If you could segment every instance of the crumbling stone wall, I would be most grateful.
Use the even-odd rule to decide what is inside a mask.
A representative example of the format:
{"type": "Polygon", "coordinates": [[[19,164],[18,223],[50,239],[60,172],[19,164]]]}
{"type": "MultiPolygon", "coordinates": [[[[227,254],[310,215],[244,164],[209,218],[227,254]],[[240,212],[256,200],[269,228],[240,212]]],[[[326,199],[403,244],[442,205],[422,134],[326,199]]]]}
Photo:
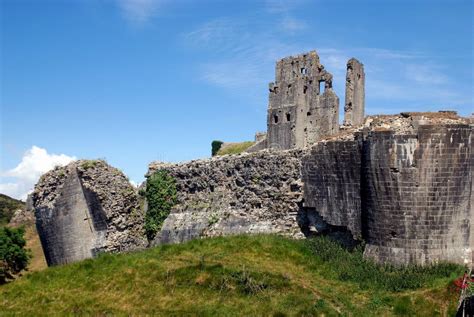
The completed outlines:
{"type": "Polygon", "coordinates": [[[269,84],[269,103],[267,123],[267,147],[277,149],[303,148],[315,143],[323,136],[335,134],[339,129],[338,118],[339,100],[332,88],[332,75],[324,69],[315,50],[308,53],[284,58],[276,63],[276,81],[269,84]]]}
{"type": "Polygon", "coordinates": [[[178,202],[164,223],[162,229],[153,244],[182,242],[193,238],[246,233],[276,233],[294,237],[304,237],[299,226],[302,209],[301,157],[306,153],[302,150],[282,151],[273,152],[266,150],[250,154],[230,155],[180,164],[167,164],[156,162],[150,164],[148,176],[158,170],[167,170],[177,180],[178,202]]]}
{"type": "Polygon", "coordinates": [[[137,193],[128,180],[120,171],[107,165],[104,161],[88,161],[80,160],[72,163],[65,167],[58,167],[42,176],[36,187],[32,197],[38,231],[48,265],[54,265],[68,263],[92,257],[101,252],[110,252],[125,251],[145,247],[146,243],[143,232],[143,216],[140,211],[137,193]]]}
{"type": "Polygon", "coordinates": [[[351,58],[347,64],[345,97],[344,118],[344,126],[356,126],[360,125],[364,122],[365,114],[365,78],[364,65],[354,58],[351,58]]]}

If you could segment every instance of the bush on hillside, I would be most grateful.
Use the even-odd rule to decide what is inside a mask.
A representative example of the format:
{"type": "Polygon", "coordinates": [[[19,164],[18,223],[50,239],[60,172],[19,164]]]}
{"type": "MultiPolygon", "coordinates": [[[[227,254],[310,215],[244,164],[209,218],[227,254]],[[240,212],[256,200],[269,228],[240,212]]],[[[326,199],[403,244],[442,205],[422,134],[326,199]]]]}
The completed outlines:
{"type": "Polygon", "coordinates": [[[12,279],[19,273],[27,267],[30,256],[29,254],[29,250],[25,249],[26,243],[24,236],[25,231],[23,227],[17,229],[13,228],[4,227],[0,229],[0,284],[3,284],[12,279]]]}
{"type": "Polygon", "coordinates": [[[214,140],[214,142],[213,140],[211,144],[212,150],[212,156],[215,156],[217,154],[221,147],[223,143],[222,141],[218,140],[214,140]]]}
{"type": "Polygon", "coordinates": [[[22,201],[14,199],[6,195],[2,194],[0,194],[0,227],[8,224],[15,211],[19,209],[24,208],[24,204],[22,201]]]}
{"type": "Polygon", "coordinates": [[[177,193],[175,180],[166,170],[159,170],[147,179],[145,195],[148,204],[148,208],[145,217],[145,229],[148,240],[152,240],[160,229],[164,221],[171,211],[171,209],[176,202],[177,193]]]}

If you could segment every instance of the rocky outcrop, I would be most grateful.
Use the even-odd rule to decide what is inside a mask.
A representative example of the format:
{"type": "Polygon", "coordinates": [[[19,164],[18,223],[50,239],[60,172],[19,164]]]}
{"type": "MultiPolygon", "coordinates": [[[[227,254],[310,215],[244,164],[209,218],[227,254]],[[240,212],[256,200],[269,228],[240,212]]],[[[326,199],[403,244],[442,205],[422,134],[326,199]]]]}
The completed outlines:
{"type": "Polygon", "coordinates": [[[35,223],[35,219],[34,212],[25,208],[21,209],[19,209],[15,211],[11,219],[10,218],[9,226],[13,227],[17,227],[25,225],[26,226],[32,225],[35,223]]]}
{"type": "Polygon", "coordinates": [[[180,242],[199,237],[209,237],[223,235],[249,233],[276,233],[294,237],[304,237],[299,226],[302,206],[301,159],[305,152],[300,149],[290,151],[261,151],[257,153],[217,157],[207,160],[197,160],[182,164],[167,164],[156,162],[150,163],[148,176],[159,170],[166,170],[177,180],[178,202],[164,223],[161,232],[155,240],[153,244],[180,242]]]}
{"type": "Polygon", "coordinates": [[[43,246],[48,265],[63,264],[91,257],[101,252],[112,252],[125,251],[145,247],[146,243],[143,232],[143,215],[139,207],[138,195],[124,174],[117,169],[109,166],[106,162],[99,160],[80,160],[63,167],[58,167],[42,176],[35,188],[32,198],[35,211],[37,229],[43,246]]]}

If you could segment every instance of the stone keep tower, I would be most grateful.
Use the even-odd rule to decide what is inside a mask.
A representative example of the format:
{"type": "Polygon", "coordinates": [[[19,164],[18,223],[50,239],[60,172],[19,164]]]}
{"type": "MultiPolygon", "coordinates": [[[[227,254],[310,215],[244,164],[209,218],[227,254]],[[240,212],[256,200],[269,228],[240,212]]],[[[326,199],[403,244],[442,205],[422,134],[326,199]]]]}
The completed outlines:
{"type": "Polygon", "coordinates": [[[339,99],[332,88],[332,75],[326,71],[320,63],[319,57],[314,50],[308,53],[284,58],[276,63],[276,81],[269,84],[269,104],[267,122],[267,147],[277,149],[303,148],[316,142],[322,137],[337,133],[339,129],[338,118],[339,99]]]}
{"type": "Polygon", "coordinates": [[[362,124],[365,116],[364,112],[365,104],[365,76],[363,64],[353,57],[347,62],[346,85],[344,116],[344,126],[357,126],[362,124]]]}

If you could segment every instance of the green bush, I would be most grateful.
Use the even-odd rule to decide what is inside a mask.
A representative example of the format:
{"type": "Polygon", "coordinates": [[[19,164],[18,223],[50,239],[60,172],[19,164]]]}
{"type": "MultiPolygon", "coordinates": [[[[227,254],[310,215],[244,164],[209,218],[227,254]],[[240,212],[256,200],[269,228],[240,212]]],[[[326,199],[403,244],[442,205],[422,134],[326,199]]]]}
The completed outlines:
{"type": "Polygon", "coordinates": [[[218,140],[214,140],[214,142],[213,140],[211,144],[212,150],[212,156],[215,156],[217,154],[221,147],[223,143],[222,141],[218,140]]]}
{"type": "Polygon", "coordinates": [[[150,176],[147,180],[145,196],[148,204],[148,209],[145,216],[145,228],[146,234],[149,240],[152,240],[160,229],[164,221],[169,214],[176,201],[177,192],[175,179],[165,170],[160,170],[150,176]]]}
{"type": "Polygon", "coordinates": [[[23,227],[17,229],[13,228],[4,227],[0,229],[0,284],[4,284],[9,280],[14,278],[14,276],[26,268],[30,257],[29,250],[25,249],[26,242],[24,236],[25,231],[23,227]]]}

